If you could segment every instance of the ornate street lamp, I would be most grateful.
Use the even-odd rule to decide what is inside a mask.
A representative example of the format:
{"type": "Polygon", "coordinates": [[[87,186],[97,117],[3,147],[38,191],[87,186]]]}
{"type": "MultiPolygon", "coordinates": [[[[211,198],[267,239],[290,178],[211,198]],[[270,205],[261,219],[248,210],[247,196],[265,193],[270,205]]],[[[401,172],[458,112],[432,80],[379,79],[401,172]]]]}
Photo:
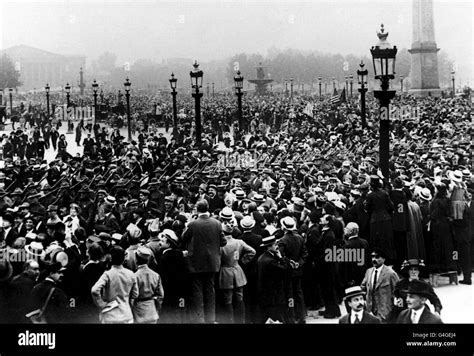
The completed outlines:
{"type": "Polygon", "coordinates": [[[97,102],[98,90],[98,86],[99,86],[95,79],[94,80],[92,84],[93,93],[94,101],[94,126],[96,122],[97,108],[97,102]]]}
{"type": "Polygon", "coordinates": [[[131,82],[130,82],[128,77],[127,77],[124,83],[124,87],[127,105],[127,116],[128,136],[128,142],[131,142],[132,140],[131,129],[131,125],[130,106],[130,92],[131,82]]]}
{"type": "Polygon", "coordinates": [[[177,104],[176,100],[177,92],[176,90],[177,86],[177,77],[176,79],[173,72],[170,79],[169,80],[172,91],[171,94],[172,94],[173,104],[173,134],[176,138],[177,132],[177,104]]]}
{"type": "Polygon", "coordinates": [[[67,83],[64,89],[65,89],[66,95],[66,99],[67,103],[66,107],[67,123],[67,133],[73,133],[73,131],[71,119],[71,115],[69,111],[70,103],[70,96],[71,88],[69,84],[70,83],[67,83]]]}
{"type": "Polygon", "coordinates": [[[45,88],[46,96],[47,106],[47,110],[48,120],[50,116],[50,103],[49,98],[50,88],[49,84],[46,84],[45,88]]]}
{"type": "Polygon", "coordinates": [[[67,106],[68,108],[70,105],[70,94],[71,88],[69,84],[70,83],[67,83],[64,89],[65,89],[66,94],[67,106]]]}
{"type": "MultiPolygon", "coordinates": [[[[199,65],[197,59],[193,65],[194,69],[190,73],[191,84],[192,90],[192,95],[195,99],[195,115],[196,143],[197,147],[201,148],[201,115],[200,100],[203,95],[200,91],[200,89],[202,86],[203,75],[203,71],[199,69],[199,65]]],[[[212,83],[213,96],[214,98],[214,83],[212,83]]]]}
{"type": "Polygon", "coordinates": [[[365,65],[362,60],[359,66],[360,66],[360,70],[357,70],[358,79],[358,83],[361,87],[357,90],[361,93],[361,121],[362,127],[366,128],[366,112],[365,93],[369,90],[366,86],[367,82],[367,77],[368,73],[367,69],[364,69],[365,65]]]}
{"type": "Polygon", "coordinates": [[[389,178],[389,106],[390,102],[395,96],[396,91],[389,90],[390,84],[390,80],[395,78],[395,62],[397,51],[397,46],[392,46],[387,41],[388,31],[386,34],[382,23],[381,31],[377,33],[379,41],[376,45],[371,48],[371,52],[373,60],[375,79],[380,80],[381,86],[381,90],[374,90],[374,97],[378,99],[381,107],[380,111],[379,165],[385,180],[386,178],[387,182],[389,178]]]}
{"type": "Polygon", "coordinates": [[[237,95],[238,101],[238,110],[239,130],[242,132],[244,128],[243,127],[242,106],[242,97],[243,93],[242,91],[244,78],[241,74],[240,70],[239,69],[234,77],[235,89],[235,94],[237,95]]]}

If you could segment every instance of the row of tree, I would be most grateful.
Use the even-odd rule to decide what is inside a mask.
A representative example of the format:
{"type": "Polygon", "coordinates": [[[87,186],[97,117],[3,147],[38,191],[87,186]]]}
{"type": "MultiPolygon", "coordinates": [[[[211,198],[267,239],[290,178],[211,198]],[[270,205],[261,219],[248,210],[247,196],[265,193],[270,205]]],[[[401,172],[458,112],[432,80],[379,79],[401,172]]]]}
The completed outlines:
{"type": "MultiPolygon", "coordinates": [[[[331,88],[333,77],[341,88],[347,76],[354,75],[354,85],[357,85],[357,71],[361,60],[366,64],[365,68],[369,70],[369,82],[373,81],[372,68],[372,60],[367,56],[361,58],[353,55],[329,54],[317,52],[305,52],[293,49],[281,50],[271,48],[267,55],[240,53],[226,60],[199,63],[204,73],[203,85],[206,92],[208,83],[211,91],[213,82],[216,91],[232,88],[237,63],[240,70],[246,80],[256,78],[256,67],[262,62],[265,68],[267,79],[273,79],[276,85],[282,85],[292,77],[295,85],[304,84],[309,88],[313,84],[317,85],[319,76],[331,88]]],[[[112,88],[122,88],[125,77],[129,77],[134,88],[149,88],[169,90],[169,79],[172,71],[178,79],[178,90],[190,91],[190,84],[189,73],[192,68],[193,60],[186,61],[182,59],[170,60],[161,63],[151,60],[143,59],[117,66],[117,55],[107,52],[92,62],[92,71],[86,74],[90,82],[95,77],[103,84],[112,88]]],[[[4,55],[0,59],[0,87],[7,88],[20,86],[21,73],[15,70],[14,65],[8,56],[4,55]]],[[[438,53],[440,88],[450,87],[450,75],[453,64],[444,51],[438,53]]],[[[396,62],[397,76],[402,76],[407,79],[405,83],[409,86],[408,78],[410,70],[410,55],[407,49],[400,49],[397,55],[396,62]]],[[[398,83],[398,79],[393,83],[398,83]]]]}

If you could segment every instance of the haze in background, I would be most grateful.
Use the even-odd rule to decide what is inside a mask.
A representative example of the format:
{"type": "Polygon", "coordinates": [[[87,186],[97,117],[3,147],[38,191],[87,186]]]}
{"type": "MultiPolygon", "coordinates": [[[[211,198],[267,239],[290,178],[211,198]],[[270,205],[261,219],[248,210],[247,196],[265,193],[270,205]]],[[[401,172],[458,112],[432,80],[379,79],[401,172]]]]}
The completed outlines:
{"type": "MultiPolygon", "coordinates": [[[[290,48],[341,54],[370,55],[369,48],[377,42],[376,32],[382,22],[390,34],[388,41],[400,48],[410,48],[412,39],[411,1],[370,0],[366,1],[349,0],[345,1],[238,1],[234,0],[210,1],[111,0],[107,1],[77,0],[2,0],[0,4],[0,49],[23,44],[61,54],[81,54],[86,56],[89,63],[108,50],[118,56],[118,64],[144,58],[160,61],[169,58],[195,58],[201,61],[223,59],[242,52],[266,54],[268,49],[274,47],[281,49],[290,48]]],[[[457,77],[464,82],[474,83],[472,67],[474,62],[473,45],[473,6],[471,0],[434,0],[435,37],[438,47],[445,51],[455,63],[457,77]]]]}

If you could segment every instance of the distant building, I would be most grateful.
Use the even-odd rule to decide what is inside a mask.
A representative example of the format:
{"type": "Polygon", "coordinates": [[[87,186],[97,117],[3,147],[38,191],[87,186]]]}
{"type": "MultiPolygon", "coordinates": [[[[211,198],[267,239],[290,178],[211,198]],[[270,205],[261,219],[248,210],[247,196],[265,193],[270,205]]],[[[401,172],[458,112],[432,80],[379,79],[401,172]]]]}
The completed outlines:
{"type": "Polygon", "coordinates": [[[61,55],[24,45],[18,45],[0,51],[0,55],[7,54],[14,63],[16,70],[20,70],[20,81],[23,83],[19,90],[25,90],[38,89],[42,88],[48,83],[52,88],[65,86],[68,81],[70,85],[75,86],[79,80],[79,71],[81,67],[85,68],[86,60],[86,56],[76,55],[61,55]]]}

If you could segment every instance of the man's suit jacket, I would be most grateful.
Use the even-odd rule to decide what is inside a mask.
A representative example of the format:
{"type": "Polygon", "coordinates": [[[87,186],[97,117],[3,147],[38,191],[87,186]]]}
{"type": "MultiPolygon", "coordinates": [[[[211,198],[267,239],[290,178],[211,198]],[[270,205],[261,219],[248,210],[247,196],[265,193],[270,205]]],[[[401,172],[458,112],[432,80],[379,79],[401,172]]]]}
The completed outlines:
{"type": "Polygon", "coordinates": [[[368,241],[359,237],[352,237],[345,242],[344,249],[353,251],[357,250],[359,251],[363,251],[364,255],[364,264],[360,266],[358,261],[351,262],[347,262],[343,264],[342,268],[344,272],[344,277],[346,285],[348,285],[354,282],[354,285],[360,285],[365,275],[365,273],[368,267],[368,263],[370,263],[369,246],[368,241]]]}
{"type": "MultiPolygon", "coordinates": [[[[436,315],[431,312],[427,306],[426,305],[423,312],[421,315],[418,323],[421,324],[443,324],[442,320],[436,315]]],[[[411,309],[406,309],[401,312],[398,317],[396,323],[399,324],[412,324],[411,319],[411,309]]]]}
{"type": "Polygon", "coordinates": [[[209,214],[202,214],[195,220],[190,222],[183,234],[183,243],[188,253],[186,261],[187,268],[190,273],[216,273],[219,271],[221,262],[220,251],[220,246],[225,246],[226,242],[223,234],[221,222],[209,216],[209,214]]]}
{"type": "MultiPolygon", "coordinates": [[[[361,324],[381,324],[380,319],[372,315],[365,311],[364,310],[362,319],[360,323],[361,324]]],[[[351,313],[349,313],[339,318],[339,324],[351,324],[351,313]]]]}
{"type": "Polygon", "coordinates": [[[390,267],[383,265],[380,273],[377,277],[376,287],[374,292],[372,285],[372,276],[374,272],[374,267],[369,268],[366,273],[361,285],[362,289],[367,292],[367,310],[372,310],[372,306],[375,302],[376,308],[376,315],[385,320],[391,311],[393,303],[393,293],[396,285],[399,280],[397,273],[393,271],[390,267]]]}

